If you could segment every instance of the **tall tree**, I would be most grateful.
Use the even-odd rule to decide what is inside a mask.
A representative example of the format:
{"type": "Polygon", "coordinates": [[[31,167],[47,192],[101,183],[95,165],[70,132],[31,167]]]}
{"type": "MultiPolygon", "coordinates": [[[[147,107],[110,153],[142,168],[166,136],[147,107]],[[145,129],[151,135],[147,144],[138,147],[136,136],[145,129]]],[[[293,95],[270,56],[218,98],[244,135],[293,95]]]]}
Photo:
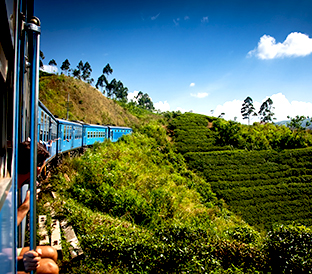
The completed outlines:
{"type": "Polygon", "coordinates": [[[105,85],[109,85],[109,83],[105,75],[109,76],[108,75],[113,73],[113,69],[110,67],[109,63],[103,68],[103,72],[105,85]]]}
{"type": "MultiPolygon", "coordinates": [[[[110,83],[107,83],[105,89],[107,93],[107,97],[109,98],[113,98],[112,97],[115,93],[116,88],[117,90],[117,81],[114,77],[110,83]]],[[[105,78],[104,74],[103,75],[105,78]]]]}
{"type": "Polygon", "coordinates": [[[291,122],[287,122],[287,126],[291,128],[293,131],[296,130],[304,130],[306,126],[307,127],[310,126],[312,121],[312,117],[310,120],[309,116],[301,116],[297,115],[297,116],[293,118],[289,116],[286,117],[291,120],[289,121],[291,122]],[[305,125],[303,125],[304,123],[305,121],[305,125]]]}
{"type": "Polygon", "coordinates": [[[83,65],[82,70],[82,74],[81,76],[84,81],[88,81],[89,77],[90,78],[92,70],[90,64],[87,62],[83,65]]]}
{"type": "Polygon", "coordinates": [[[272,106],[273,104],[273,102],[271,98],[269,98],[264,102],[263,102],[258,113],[258,114],[260,117],[260,122],[264,123],[271,122],[277,118],[273,118],[273,117],[275,114],[273,113],[274,107],[272,106]]]}
{"type": "Polygon", "coordinates": [[[101,87],[101,91],[104,95],[105,91],[103,89],[105,85],[105,76],[102,74],[98,79],[96,84],[96,88],[99,89],[99,87],[101,87]]]}
{"type": "Polygon", "coordinates": [[[253,101],[251,97],[248,96],[244,101],[244,103],[242,105],[241,113],[243,117],[243,119],[248,119],[248,125],[250,125],[250,115],[257,116],[257,114],[253,105],[253,101]]]}
{"type": "Polygon", "coordinates": [[[53,72],[57,71],[56,70],[57,63],[56,62],[54,59],[51,59],[48,64],[53,67],[53,72]]]}
{"type": "Polygon", "coordinates": [[[60,67],[63,72],[64,70],[67,74],[68,76],[68,72],[70,68],[70,63],[68,59],[66,59],[62,64],[62,66],[60,67]]]}
{"type": "MultiPolygon", "coordinates": [[[[119,80],[118,82],[115,78],[110,82],[109,87],[111,88],[110,93],[114,96],[116,100],[124,102],[127,102],[128,90],[128,88],[124,86],[122,82],[119,80]]],[[[109,94],[108,92],[107,94],[109,94]]]]}
{"type": "Polygon", "coordinates": [[[106,75],[104,74],[108,75],[113,73],[113,69],[110,67],[109,62],[103,69],[103,74],[106,75]]]}
{"type": "Polygon", "coordinates": [[[75,68],[72,72],[73,77],[77,79],[81,79],[80,70],[76,69],[75,68]]]}
{"type": "Polygon", "coordinates": [[[137,99],[138,105],[139,107],[149,110],[154,110],[154,106],[152,101],[148,94],[147,93],[143,94],[144,93],[140,91],[136,97],[135,98],[137,99]]]}
{"type": "Polygon", "coordinates": [[[57,64],[55,60],[53,59],[51,59],[48,64],[51,66],[57,66],[57,64]]]}
{"type": "Polygon", "coordinates": [[[84,69],[84,65],[82,61],[82,60],[78,63],[77,67],[78,68],[73,71],[73,76],[78,79],[81,80],[83,71],[84,69]]]}

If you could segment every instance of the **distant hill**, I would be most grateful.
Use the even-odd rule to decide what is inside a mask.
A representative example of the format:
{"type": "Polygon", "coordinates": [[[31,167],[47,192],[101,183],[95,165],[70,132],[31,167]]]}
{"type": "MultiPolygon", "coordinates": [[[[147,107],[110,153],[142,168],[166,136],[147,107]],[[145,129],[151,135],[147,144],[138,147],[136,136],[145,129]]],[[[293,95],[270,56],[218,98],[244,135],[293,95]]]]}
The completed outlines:
{"type": "MultiPolygon", "coordinates": [[[[306,126],[306,124],[309,120],[310,122],[310,119],[306,119],[302,122],[301,126],[305,128],[310,129],[312,130],[312,125],[306,126]]],[[[289,120],[285,120],[277,122],[274,124],[279,125],[283,125],[287,126],[287,122],[288,123],[291,121],[289,120]]]]}
{"type": "Polygon", "coordinates": [[[123,126],[133,126],[139,124],[139,119],[123,108],[113,100],[107,98],[99,91],[90,85],[82,81],[63,75],[45,74],[40,77],[39,84],[39,98],[42,102],[52,113],[52,114],[64,119],[67,117],[67,105],[69,105],[69,120],[79,120],[87,123],[98,124],[105,124],[123,126]],[[67,102],[69,95],[69,103],[67,102]]]}

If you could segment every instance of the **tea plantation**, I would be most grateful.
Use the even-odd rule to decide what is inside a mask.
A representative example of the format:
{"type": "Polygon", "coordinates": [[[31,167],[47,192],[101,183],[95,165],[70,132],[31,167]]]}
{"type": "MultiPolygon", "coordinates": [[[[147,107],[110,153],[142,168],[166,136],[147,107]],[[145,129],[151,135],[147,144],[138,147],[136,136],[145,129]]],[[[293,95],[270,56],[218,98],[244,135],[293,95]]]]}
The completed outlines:
{"type": "Polygon", "coordinates": [[[312,153],[311,144],[312,136],[310,131],[302,130],[293,131],[285,126],[278,126],[271,124],[262,125],[257,123],[251,126],[197,114],[187,113],[177,116],[169,122],[169,128],[178,151],[183,154],[190,168],[200,173],[205,178],[219,198],[223,198],[229,208],[250,224],[260,228],[270,229],[276,223],[281,224],[296,223],[310,226],[312,222],[312,203],[310,197],[312,193],[312,153]],[[200,135],[196,138],[196,129],[200,132],[205,132],[206,139],[200,135]],[[200,150],[193,149],[197,146],[201,146],[200,150]]]}
{"type": "Polygon", "coordinates": [[[312,202],[310,198],[312,194],[312,148],[288,150],[278,152],[273,150],[259,151],[241,151],[243,150],[200,153],[187,153],[185,157],[191,168],[198,170],[211,185],[214,192],[228,204],[231,210],[240,215],[250,224],[259,227],[269,229],[275,223],[285,224],[294,222],[310,226],[312,223],[312,202]]]}

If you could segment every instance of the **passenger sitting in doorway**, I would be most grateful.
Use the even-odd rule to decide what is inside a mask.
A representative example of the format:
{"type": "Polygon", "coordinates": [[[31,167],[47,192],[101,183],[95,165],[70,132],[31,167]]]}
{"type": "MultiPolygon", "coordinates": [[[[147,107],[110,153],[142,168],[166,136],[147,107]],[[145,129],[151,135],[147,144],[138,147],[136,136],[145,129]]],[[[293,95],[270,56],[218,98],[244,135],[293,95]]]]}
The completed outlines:
{"type": "MultiPolygon", "coordinates": [[[[36,251],[32,250],[29,250],[29,247],[25,247],[19,250],[18,255],[18,273],[22,274],[28,272],[35,270],[39,274],[55,274],[59,273],[59,269],[56,263],[57,259],[57,251],[53,247],[49,246],[37,246],[36,251]]],[[[18,188],[21,188],[25,184],[29,183],[30,175],[30,142],[26,141],[19,145],[18,179],[18,188]]],[[[30,208],[30,194],[28,190],[27,192],[25,200],[18,209],[17,217],[17,221],[18,225],[22,222],[28,212],[30,208]]],[[[40,172],[41,167],[43,167],[45,163],[45,160],[49,157],[49,153],[42,144],[38,143],[37,150],[37,171],[40,172]]]]}

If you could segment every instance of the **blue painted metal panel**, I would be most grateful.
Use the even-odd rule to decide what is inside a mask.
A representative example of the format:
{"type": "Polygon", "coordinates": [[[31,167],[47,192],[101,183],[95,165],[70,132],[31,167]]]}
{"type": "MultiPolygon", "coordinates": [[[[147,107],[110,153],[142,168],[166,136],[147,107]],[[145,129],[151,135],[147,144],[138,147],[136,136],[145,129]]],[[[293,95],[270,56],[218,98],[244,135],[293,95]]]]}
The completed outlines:
{"type": "Polygon", "coordinates": [[[128,127],[127,127],[109,126],[109,139],[113,142],[119,141],[117,140],[124,135],[130,134],[132,133],[132,129],[128,127]]]}
{"type": "Polygon", "coordinates": [[[57,121],[49,110],[39,101],[38,112],[38,141],[44,144],[49,152],[51,157],[47,159],[49,160],[55,156],[57,151],[57,144],[58,140],[57,133],[57,121]]]}
{"type": "Polygon", "coordinates": [[[96,142],[104,142],[106,138],[107,140],[108,134],[108,126],[106,126],[85,124],[83,125],[84,131],[84,145],[86,146],[94,144],[96,142]]]}
{"type": "Polygon", "coordinates": [[[82,145],[82,125],[78,123],[60,119],[57,119],[59,125],[58,138],[60,138],[59,146],[58,150],[59,152],[63,152],[74,149],[80,148],[82,145]]]}

